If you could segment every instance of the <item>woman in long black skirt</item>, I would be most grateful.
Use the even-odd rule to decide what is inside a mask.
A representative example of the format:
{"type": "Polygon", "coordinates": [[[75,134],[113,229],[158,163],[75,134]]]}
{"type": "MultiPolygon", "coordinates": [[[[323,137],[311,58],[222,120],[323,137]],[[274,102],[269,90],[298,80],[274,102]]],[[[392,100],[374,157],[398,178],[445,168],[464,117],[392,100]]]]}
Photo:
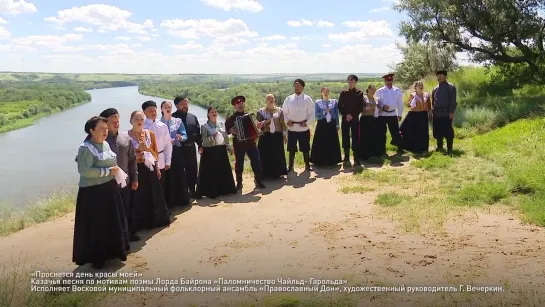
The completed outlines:
{"type": "Polygon", "coordinates": [[[361,160],[367,160],[372,157],[379,157],[384,153],[382,149],[382,139],[385,134],[385,131],[381,131],[381,125],[378,118],[379,100],[375,95],[376,91],[376,87],[371,84],[366,90],[366,95],[364,95],[364,103],[361,117],[360,118],[360,130],[359,134],[360,138],[360,144],[361,160]]]}
{"type": "Polygon", "coordinates": [[[412,152],[419,153],[427,152],[429,149],[429,120],[431,109],[431,99],[429,93],[424,92],[424,86],[422,81],[417,81],[414,85],[415,91],[410,96],[407,104],[410,108],[410,110],[402,123],[400,127],[400,132],[402,137],[404,149],[412,152]]]}
{"type": "Polygon", "coordinates": [[[139,230],[166,226],[171,223],[168,209],[165,200],[164,193],[161,188],[160,181],[161,174],[157,164],[158,155],[155,134],[151,131],[143,128],[145,117],[144,113],[140,111],[134,111],[131,115],[131,123],[133,127],[128,133],[135,149],[136,149],[139,187],[134,191],[131,198],[132,206],[132,229],[139,230]]]}
{"type": "Polygon", "coordinates": [[[267,102],[266,107],[260,109],[257,113],[257,120],[263,123],[262,134],[259,139],[258,144],[258,148],[260,155],[260,160],[262,164],[263,175],[264,179],[276,179],[281,177],[287,175],[286,157],[285,156],[284,145],[287,140],[287,127],[284,121],[283,113],[281,108],[275,105],[275,98],[273,94],[267,94],[266,99],[267,102]]]}
{"type": "Polygon", "coordinates": [[[164,101],[161,105],[161,110],[162,116],[161,121],[168,127],[173,147],[171,166],[169,170],[165,171],[166,181],[166,186],[165,197],[167,202],[167,206],[173,207],[176,206],[186,206],[190,204],[190,198],[187,183],[181,142],[182,142],[188,139],[186,129],[181,119],[172,117],[172,104],[168,101],[164,101]]]}
{"type": "Polygon", "coordinates": [[[108,135],[107,120],[101,117],[92,117],[85,125],[85,131],[89,136],[79,147],[76,160],[80,176],[79,187],[76,204],[73,249],[73,261],[78,265],[84,265],[90,262],[96,270],[102,268],[107,260],[116,258],[126,262],[129,245],[126,221],[123,204],[116,177],[122,171],[117,165],[117,156],[110,148],[106,140],[108,135]]]}
{"type": "Polygon", "coordinates": [[[324,86],[321,90],[322,99],[317,100],[315,103],[315,115],[317,123],[314,135],[310,158],[310,162],[318,166],[328,166],[335,165],[342,162],[341,152],[338,134],[339,124],[338,103],[336,99],[329,99],[329,89],[324,86]]]}
{"type": "Polygon", "coordinates": [[[220,196],[232,194],[236,194],[237,191],[228,155],[233,153],[232,149],[229,144],[229,139],[225,127],[225,123],[217,121],[217,109],[214,107],[209,107],[207,116],[209,120],[201,126],[202,146],[198,151],[201,155],[197,188],[197,195],[214,199],[220,196]]]}

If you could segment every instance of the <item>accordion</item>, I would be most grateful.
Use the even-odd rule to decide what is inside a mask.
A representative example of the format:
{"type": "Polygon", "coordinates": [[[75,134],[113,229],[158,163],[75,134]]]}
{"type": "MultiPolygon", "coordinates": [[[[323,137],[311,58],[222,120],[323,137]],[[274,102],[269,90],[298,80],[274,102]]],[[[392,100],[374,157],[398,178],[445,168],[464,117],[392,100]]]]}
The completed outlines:
{"type": "Polygon", "coordinates": [[[255,114],[244,114],[246,115],[236,117],[235,120],[234,126],[237,131],[237,135],[236,136],[238,141],[242,141],[250,139],[254,139],[257,138],[263,134],[262,130],[257,126],[258,122],[255,114]]]}

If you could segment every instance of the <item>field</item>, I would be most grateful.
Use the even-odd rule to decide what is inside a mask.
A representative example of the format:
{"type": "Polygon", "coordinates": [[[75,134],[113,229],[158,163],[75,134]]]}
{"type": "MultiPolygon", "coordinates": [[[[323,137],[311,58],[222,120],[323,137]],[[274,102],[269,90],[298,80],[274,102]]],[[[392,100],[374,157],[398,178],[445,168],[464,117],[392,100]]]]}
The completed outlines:
{"type": "MultiPolygon", "coordinates": [[[[395,154],[394,148],[389,148],[389,156],[366,162],[364,170],[329,168],[316,168],[312,175],[295,174],[286,181],[269,183],[267,189],[260,192],[252,191],[251,179],[247,178],[243,194],[215,201],[201,200],[186,212],[176,212],[176,219],[170,228],[142,233],[144,240],[133,246],[135,250],[124,265],[114,265],[113,271],[142,272],[148,277],[178,278],[184,276],[195,278],[275,278],[280,276],[298,278],[316,277],[346,279],[351,287],[449,286],[470,285],[502,288],[502,292],[480,293],[459,292],[405,293],[369,292],[311,295],[222,294],[136,293],[125,295],[92,295],[88,293],[55,294],[29,293],[26,271],[34,267],[57,271],[81,270],[71,263],[71,235],[73,221],[72,214],[26,229],[28,225],[50,220],[71,210],[73,195],[65,194],[43,203],[34,212],[5,214],[0,229],[5,238],[0,238],[0,265],[14,268],[0,276],[0,306],[122,306],[126,305],[199,306],[247,306],[283,307],[288,306],[452,306],[545,306],[542,236],[545,219],[545,124],[544,117],[545,87],[536,86],[513,89],[500,87],[483,68],[472,68],[453,73],[448,77],[458,88],[459,109],[455,119],[457,137],[454,154],[450,156],[435,152],[425,155],[395,154]],[[22,249],[26,252],[25,264],[18,266],[14,264],[22,249]]],[[[213,102],[226,114],[230,111],[230,98],[238,94],[246,94],[250,110],[256,110],[263,102],[264,95],[270,91],[282,99],[292,91],[291,82],[280,81],[271,83],[231,84],[227,87],[144,83],[139,87],[142,93],[170,98],[188,89],[192,103],[205,106],[213,102]]],[[[343,81],[307,81],[307,93],[316,99],[321,85],[328,85],[335,94],[345,86],[343,81]]],[[[434,76],[424,79],[428,91],[435,85],[434,76]]],[[[372,82],[380,85],[379,80],[361,80],[361,88],[372,82]]]]}

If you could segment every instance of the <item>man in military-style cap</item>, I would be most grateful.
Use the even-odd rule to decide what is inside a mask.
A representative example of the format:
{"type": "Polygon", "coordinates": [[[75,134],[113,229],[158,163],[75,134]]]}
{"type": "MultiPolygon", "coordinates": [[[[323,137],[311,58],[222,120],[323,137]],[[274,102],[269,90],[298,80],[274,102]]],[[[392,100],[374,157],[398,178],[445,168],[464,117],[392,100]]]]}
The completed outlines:
{"type": "Polygon", "coordinates": [[[433,118],[432,122],[433,130],[433,136],[437,141],[437,151],[443,151],[443,139],[446,139],[447,143],[447,150],[450,155],[453,149],[454,132],[453,125],[454,114],[457,107],[457,98],[456,87],[451,83],[447,81],[447,70],[438,70],[436,73],[437,79],[439,83],[432,91],[432,114],[433,118]]]}
{"type": "MultiPolygon", "coordinates": [[[[233,135],[233,145],[235,156],[235,169],[237,185],[237,190],[242,190],[243,185],[242,180],[244,165],[244,159],[247,154],[249,158],[254,175],[254,182],[256,187],[261,189],[266,187],[265,186],[262,181],[262,169],[259,152],[256,143],[256,139],[253,138],[240,141],[236,137],[239,132],[235,126],[236,118],[248,114],[245,110],[245,96],[236,96],[231,101],[235,111],[225,122],[225,126],[228,133],[233,135]]],[[[262,124],[258,122],[258,128],[261,128],[262,124]]]]}

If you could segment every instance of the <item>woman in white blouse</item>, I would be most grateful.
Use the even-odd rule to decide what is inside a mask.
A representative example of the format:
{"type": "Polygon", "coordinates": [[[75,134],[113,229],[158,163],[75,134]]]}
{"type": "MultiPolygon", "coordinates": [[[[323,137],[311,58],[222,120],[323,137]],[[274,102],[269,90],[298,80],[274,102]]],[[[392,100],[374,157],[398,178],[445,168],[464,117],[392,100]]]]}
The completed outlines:
{"type": "Polygon", "coordinates": [[[208,107],[208,121],[201,126],[202,146],[199,150],[201,156],[200,160],[199,173],[197,187],[197,195],[214,199],[223,195],[236,194],[237,191],[233,174],[228,155],[233,153],[225,127],[224,123],[217,120],[218,115],[216,107],[208,107]]]}

